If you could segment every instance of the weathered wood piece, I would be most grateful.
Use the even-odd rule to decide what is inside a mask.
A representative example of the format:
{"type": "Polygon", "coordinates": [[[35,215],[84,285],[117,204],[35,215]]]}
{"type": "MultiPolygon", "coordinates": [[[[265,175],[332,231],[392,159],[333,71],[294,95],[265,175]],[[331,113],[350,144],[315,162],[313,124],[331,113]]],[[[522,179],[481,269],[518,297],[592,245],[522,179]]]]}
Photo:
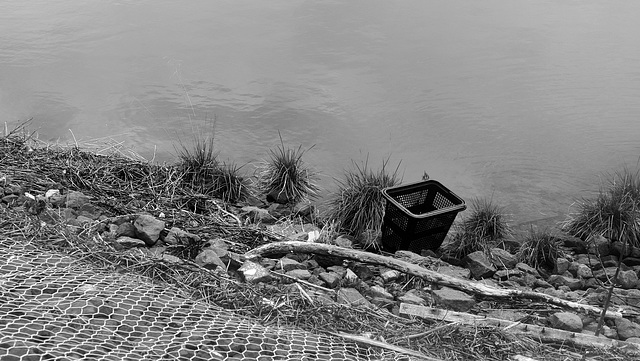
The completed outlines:
{"type": "Polygon", "coordinates": [[[628,351],[634,353],[640,353],[639,345],[623,341],[581,333],[577,333],[558,329],[493,318],[477,315],[410,304],[401,303],[399,313],[433,320],[451,322],[475,326],[488,326],[500,328],[509,333],[526,336],[544,342],[550,342],[562,344],[569,343],[577,346],[606,348],[611,347],[623,348],[628,351]]]}
{"type": "MultiPolygon", "coordinates": [[[[351,259],[361,262],[385,266],[415,276],[420,277],[430,282],[461,290],[470,293],[499,298],[524,298],[534,300],[538,300],[552,304],[597,315],[602,314],[602,309],[591,305],[583,304],[536,292],[513,289],[500,289],[476,282],[458,278],[432,271],[406,261],[358,250],[344,248],[332,245],[297,241],[274,242],[256,248],[244,254],[248,259],[275,254],[296,253],[304,253],[317,254],[351,259]]],[[[606,311],[605,318],[621,318],[622,313],[610,310],[606,311]]]]}

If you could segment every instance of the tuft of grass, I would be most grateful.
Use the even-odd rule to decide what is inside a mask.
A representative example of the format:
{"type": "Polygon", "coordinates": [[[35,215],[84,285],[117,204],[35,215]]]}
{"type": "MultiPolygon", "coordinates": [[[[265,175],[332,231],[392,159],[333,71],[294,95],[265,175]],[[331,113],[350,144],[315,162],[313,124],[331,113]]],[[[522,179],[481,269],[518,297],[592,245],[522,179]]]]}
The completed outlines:
{"type": "Polygon", "coordinates": [[[564,253],[561,248],[561,240],[556,237],[546,230],[535,230],[532,228],[521,244],[518,254],[518,260],[536,269],[542,268],[549,269],[553,269],[557,259],[564,256],[564,253]]]}
{"type": "Polygon", "coordinates": [[[570,214],[562,227],[568,234],[585,240],[594,235],[601,235],[613,241],[619,241],[634,246],[640,246],[640,227],[637,223],[640,219],[640,174],[626,168],[609,176],[608,186],[601,188],[597,196],[592,199],[583,199],[577,203],[578,211],[570,214]]]}
{"type": "Polygon", "coordinates": [[[360,240],[366,248],[379,248],[379,242],[386,203],[382,192],[384,188],[395,186],[401,182],[398,173],[400,162],[392,173],[387,172],[389,159],[384,160],[381,168],[375,171],[368,167],[368,159],[360,165],[352,160],[353,168],[345,172],[344,180],[337,180],[338,190],[333,198],[329,200],[327,215],[328,220],[334,222],[340,230],[360,240]]]}
{"type": "Polygon", "coordinates": [[[218,158],[218,154],[215,150],[213,137],[202,138],[195,135],[193,147],[188,147],[179,140],[179,146],[176,150],[180,159],[179,168],[183,175],[182,181],[190,184],[191,188],[200,190],[203,193],[210,193],[206,191],[212,188],[211,181],[214,175],[219,169],[220,166],[218,158]]]}
{"type": "Polygon", "coordinates": [[[216,187],[216,193],[218,193],[223,201],[228,202],[235,203],[246,200],[251,194],[251,183],[248,178],[242,175],[241,172],[242,167],[233,162],[227,163],[223,162],[214,176],[216,187]]]}
{"type": "Polygon", "coordinates": [[[295,204],[306,198],[315,198],[319,189],[316,183],[316,172],[307,166],[302,158],[307,151],[313,148],[303,149],[301,145],[297,148],[286,148],[280,135],[280,145],[275,149],[270,149],[270,159],[264,162],[258,171],[258,189],[270,198],[279,203],[284,203],[295,204]]]}
{"type": "Polygon", "coordinates": [[[467,217],[463,219],[460,223],[456,225],[456,231],[451,241],[443,246],[443,253],[454,258],[461,259],[471,253],[478,251],[483,251],[488,252],[489,249],[498,245],[505,240],[511,234],[511,230],[505,216],[503,208],[494,203],[492,199],[486,199],[476,198],[471,203],[470,211],[467,217]]]}
{"type": "Polygon", "coordinates": [[[180,160],[178,167],[183,185],[195,192],[218,197],[227,202],[238,202],[246,199],[251,194],[250,187],[251,185],[248,179],[242,175],[240,171],[243,166],[239,166],[234,162],[227,163],[219,161],[217,152],[214,146],[214,137],[209,137],[203,138],[196,136],[192,147],[189,147],[180,142],[180,146],[177,150],[179,155],[180,160]]]}

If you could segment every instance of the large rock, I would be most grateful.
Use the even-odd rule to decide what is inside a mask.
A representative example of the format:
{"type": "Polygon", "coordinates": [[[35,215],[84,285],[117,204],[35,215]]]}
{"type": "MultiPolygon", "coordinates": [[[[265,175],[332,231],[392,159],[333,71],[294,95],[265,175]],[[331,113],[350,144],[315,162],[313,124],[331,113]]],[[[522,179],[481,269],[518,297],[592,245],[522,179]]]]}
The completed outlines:
{"type": "Polygon", "coordinates": [[[254,283],[265,282],[272,280],[269,270],[263,267],[259,264],[251,261],[245,261],[239,270],[243,275],[246,282],[250,283],[254,283]]]}
{"type": "Polygon", "coordinates": [[[470,278],[471,274],[469,269],[464,268],[447,264],[447,265],[442,266],[438,267],[438,273],[458,278],[467,280],[470,278]]]}
{"type": "Polygon", "coordinates": [[[253,223],[272,224],[276,223],[276,218],[271,215],[268,210],[253,206],[246,206],[241,209],[249,218],[253,223]]]}
{"type": "Polygon", "coordinates": [[[308,270],[304,269],[294,269],[285,273],[287,276],[295,278],[295,279],[306,280],[310,279],[312,275],[311,274],[308,270]]]}
{"type": "Polygon", "coordinates": [[[505,250],[500,248],[494,248],[490,249],[491,259],[494,266],[498,269],[508,269],[510,270],[514,268],[518,262],[516,256],[505,250]]]}
{"type": "Polygon", "coordinates": [[[297,261],[287,257],[282,257],[277,263],[275,267],[275,270],[283,270],[284,272],[288,272],[292,270],[299,269],[305,269],[305,266],[297,261]]]}
{"type": "Polygon", "coordinates": [[[220,268],[226,271],[226,266],[218,256],[215,251],[209,249],[205,249],[195,257],[195,263],[207,269],[211,269],[220,268]]]}
{"type": "Polygon", "coordinates": [[[638,285],[638,277],[635,271],[632,270],[624,271],[621,270],[618,276],[618,282],[621,288],[628,289],[632,289],[637,287],[638,285]]]}
{"type": "Polygon", "coordinates": [[[611,243],[608,239],[601,235],[597,235],[590,237],[587,241],[588,249],[589,253],[602,257],[609,255],[611,251],[611,243]]]}
{"type": "Polygon", "coordinates": [[[538,271],[534,268],[525,263],[520,262],[516,264],[516,268],[528,274],[530,274],[536,277],[539,277],[540,275],[538,271]]]}
{"type": "Polygon", "coordinates": [[[160,236],[161,231],[164,230],[165,222],[161,221],[150,215],[141,215],[136,218],[134,225],[136,229],[137,238],[142,239],[148,246],[152,246],[156,243],[160,236]]]}
{"type": "Polygon", "coordinates": [[[445,287],[439,290],[435,290],[432,292],[433,296],[435,302],[442,307],[448,308],[457,311],[464,312],[468,311],[473,308],[476,303],[474,298],[461,291],[445,287]]]}
{"type": "Polygon", "coordinates": [[[183,245],[196,244],[200,242],[201,238],[197,235],[187,232],[181,229],[176,227],[172,227],[169,231],[167,235],[164,239],[164,243],[171,245],[176,245],[180,244],[183,245]]]}
{"type": "Polygon", "coordinates": [[[558,257],[555,262],[554,267],[553,273],[558,275],[562,275],[569,270],[570,263],[567,259],[562,257],[558,257]]]}
{"type": "Polygon", "coordinates": [[[583,323],[581,318],[577,315],[572,313],[566,312],[559,312],[552,315],[548,317],[549,324],[554,328],[578,333],[582,331],[583,327],[583,323]]]}
{"type": "Polygon", "coordinates": [[[625,340],[632,338],[640,337],[640,325],[634,323],[627,319],[623,318],[618,318],[614,320],[617,329],[618,335],[620,339],[625,340]]]}
{"type": "Polygon", "coordinates": [[[576,290],[580,289],[584,286],[584,282],[582,280],[570,277],[563,276],[559,275],[553,275],[548,278],[547,282],[557,288],[562,286],[566,286],[572,290],[576,290]]]}
{"type": "MultiPolygon", "coordinates": [[[[621,288],[627,289],[634,288],[638,285],[638,277],[634,270],[629,270],[625,271],[620,269],[617,279],[617,284],[619,284],[621,288]]],[[[604,282],[614,278],[617,268],[618,267],[606,267],[608,268],[601,269],[594,272],[594,277],[604,282]]]]}
{"type": "Polygon", "coordinates": [[[66,207],[78,210],[79,209],[84,205],[90,202],[90,197],[89,197],[85,195],[81,192],[73,191],[69,191],[66,195],[66,207]]]}
{"type": "Polygon", "coordinates": [[[480,251],[477,251],[472,253],[465,257],[465,261],[467,265],[467,267],[471,272],[472,276],[476,279],[491,278],[496,271],[495,267],[494,267],[486,256],[484,252],[480,251]]]}
{"type": "Polygon", "coordinates": [[[371,303],[354,288],[341,288],[338,292],[336,297],[338,302],[342,304],[361,306],[372,306],[371,303]]]}
{"type": "Polygon", "coordinates": [[[124,248],[144,247],[146,246],[145,242],[139,239],[126,236],[121,236],[114,241],[119,245],[124,248]]]}
{"type": "Polygon", "coordinates": [[[418,294],[419,293],[415,290],[410,290],[403,295],[402,295],[397,298],[400,302],[418,305],[425,305],[427,304],[427,300],[425,298],[418,294]]]}
{"type": "Polygon", "coordinates": [[[372,298],[377,298],[388,299],[393,300],[394,296],[385,289],[386,288],[379,286],[375,285],[371,287],[369,291],[372,298]]]}
{"type": "Polygon", "coordinates": [[[323,281],[329,288],[335,288],[339,283],[341,279],[339,275],[334,272],[323,272],[319,274],[318,275],[319,279],[323,281]]]}

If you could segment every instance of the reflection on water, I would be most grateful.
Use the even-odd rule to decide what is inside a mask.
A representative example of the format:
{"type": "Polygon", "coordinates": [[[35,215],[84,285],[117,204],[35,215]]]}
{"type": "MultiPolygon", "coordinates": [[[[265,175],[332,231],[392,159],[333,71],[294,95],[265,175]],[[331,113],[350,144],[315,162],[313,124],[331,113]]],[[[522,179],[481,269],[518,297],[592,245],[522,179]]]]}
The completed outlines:
{"type": "Polygon", "coordinates": [[[90,138],[109,136],[132,144],[143,156],[172,161],[175,143],[211,129],[213,121],[222,157],[250,164],[266,157],[269,148],[278,145],[278,131],[289,145],[315,146],[306,159],[323,173],[323,185],[330,190],[336,177],[355,159],[400,161],[405,181],[417,181],[425,171],[464,198],[489,197],[506,206],[517,224],[535,221],[548,225],[564,217],[573,199],[598,189],[598,175],[624,165],[635,165],[640,155],[640,50],[637,46],[639,2],[582,1],[578,2],[489,0],[411,1],[205,1],[146,0],[142,1],[32,1],[6,0],[0,3],[0,122],[34,117],[42,139],[90,138]]]}

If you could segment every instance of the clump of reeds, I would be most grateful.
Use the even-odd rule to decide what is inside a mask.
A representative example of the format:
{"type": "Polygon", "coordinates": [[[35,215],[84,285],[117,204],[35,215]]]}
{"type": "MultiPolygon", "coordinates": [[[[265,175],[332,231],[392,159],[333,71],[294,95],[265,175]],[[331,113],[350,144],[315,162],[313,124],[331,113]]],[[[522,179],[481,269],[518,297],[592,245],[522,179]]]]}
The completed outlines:
{"type": "Polygon", "coordinates": [[[443,253],[450,257],[461,259],[471,253],[478,251],[487,251],[505,241],[507,237],[511,234],[511,230],[506,218],[503,208],[494,203],[492,199],[477,198],[472,201],[470,212],[467,212],[468,216],[455,226],[455,232],[451,241],[442,246],[443,253]]]}
{"type": "Polygon", "coordinates": [[[306,198],[315,198],[319,189],[316,183],[316,172],[306,165],[302,158],[306,152],[312,148],[304,149],[300,146],[297,148],[289,148],[285,146],[281,136],[280,138],[280,145],[275,149],[270,149],[270,159],[266,161],[259,167],[257,175],[258,181],[257,185],[259,190],[266,195],[269,201],[286,204],[295,204],[306,198]]]}
{"type": "Polygon", "coordinates": [[[577,203],[578,211],[569,215],[562,228],[570,235],[586,240],[594,235],[601,235],[613,241],[619,241],[634,246],[640,246],[640,227],[637,223],[640,219],[640,174],[626,168],[608,178],[609,185],[601,189],[594,199],[583,199],[577,203]]]}
{"type": "Polygon", "coordinates": [[[532,228],[521,244],[518,253],[518,257],[519,261],[525,263],[530,266],[537,269],[542,268],[549,269],[553,269],[557,259],[565,254],[563,253],[561,246],[561,240],[546,230],[535,230],[532,228]]]}
{"type": "Polygon", "coordinates": [[[183,184],[187,186],[192,190],[210,196],[216,196],[227,202],[237,202],[246,199],[251,192],[249,180],[239,172],[242,167],[233,162],[227,163],[219,161],[217,152],[214,146],[214,137],[209,137],[205,138],[195,137],[193,147],[188,147],[181,142],[178,150],[180,161],[178,166],[182,174],[181,180],[183,184]]]}
{"type": "Polygon", "coordinates": [[[344,179],[337,180],[338,190],[328,204],[327,219],[336,223],[340,230],[360,240],[366,248],[379,248],[379,242],[386,203],[382,191],[385,188],[396,186],[401,182],[398,173],[400,162],[393,172],[388,171],[388,159],[384,160],[381,168],[375,171],[368,167],[368,159],[361,164],[352,161],[353,168],[345,171],[344,179]]]}

